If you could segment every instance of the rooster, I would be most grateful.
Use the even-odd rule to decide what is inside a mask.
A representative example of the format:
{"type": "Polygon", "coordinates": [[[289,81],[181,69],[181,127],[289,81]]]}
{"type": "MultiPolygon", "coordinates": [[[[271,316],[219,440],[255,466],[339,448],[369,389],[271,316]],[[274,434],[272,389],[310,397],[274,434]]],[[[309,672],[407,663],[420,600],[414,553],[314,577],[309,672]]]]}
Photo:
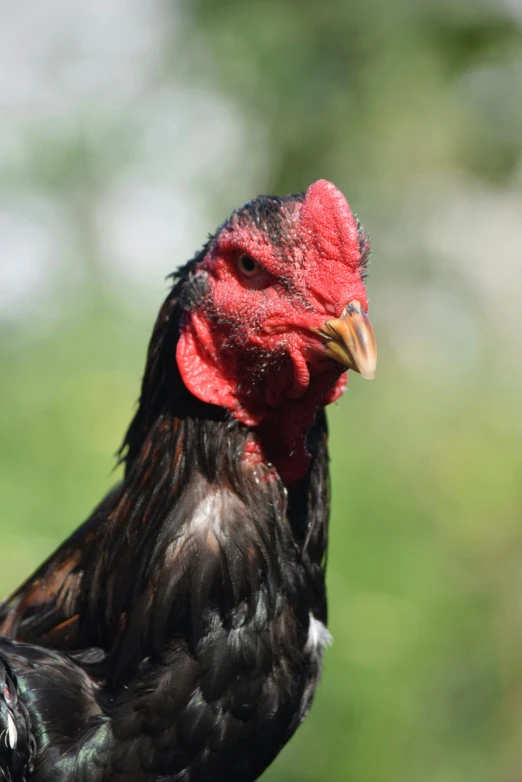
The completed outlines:
{"type": "Polygon", "coordinates": [[[0,609],[0,780],[42,782],[132,780],[136,782],[250,782],[258,778],[299,726],[309,709],[319,677],[324,646],[328,643],[325,577],[329,504],[327,433],[324,407],[344,393],[347,368],[373,378],[376,364],[375,338],[368,316],[364,279],[370,241],[339,190],[322,179],[302,193],[286,197],[261,196],[235,211],[192,260],[174,274],[174,284],[160,312],[151,339],[138,409],[122,445],[125,477],[86,521],[0,609]]]}

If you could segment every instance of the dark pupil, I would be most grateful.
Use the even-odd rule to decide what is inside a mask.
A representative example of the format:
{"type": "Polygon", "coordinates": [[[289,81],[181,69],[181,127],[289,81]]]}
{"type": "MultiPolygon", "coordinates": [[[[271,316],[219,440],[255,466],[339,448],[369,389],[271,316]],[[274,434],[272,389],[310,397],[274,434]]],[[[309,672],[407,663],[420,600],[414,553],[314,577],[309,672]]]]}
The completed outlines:
{"type": "Polygon", "coordinates": [[[256,263],[255,262],[251,257],[244,255],[241,260],[242,266],[245,272],[252,272],[254,271],[256,267],[256,263]]]}

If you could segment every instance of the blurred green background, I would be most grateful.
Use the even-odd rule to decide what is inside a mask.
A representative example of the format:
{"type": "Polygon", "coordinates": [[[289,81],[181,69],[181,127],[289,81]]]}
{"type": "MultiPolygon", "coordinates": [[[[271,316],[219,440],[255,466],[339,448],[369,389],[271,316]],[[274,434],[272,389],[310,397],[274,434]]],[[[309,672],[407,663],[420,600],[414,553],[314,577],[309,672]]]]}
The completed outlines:
{"type": "Polygon", "coordinates": [[[522,1],[516,0],[339,0],[277,2],[92,0],[29,0],[21,5],[0,0],[0,161],[0,594],[6,594],[85,518],[116,477],[113,457],[135,405],[151,325],[167,288],[164,275],[190,256],[233,207],[262,192],[292,193],[325,176],[342,189],[373,238],[368,294],[381,357],[374,383],[351,376],[349,392],[331,412],[333,512],[328,581],[334,646],[328,650],[322,684],[309,719],[263,778],[272,782],[514,782],[522,781],[522,309],[522,1]]]}

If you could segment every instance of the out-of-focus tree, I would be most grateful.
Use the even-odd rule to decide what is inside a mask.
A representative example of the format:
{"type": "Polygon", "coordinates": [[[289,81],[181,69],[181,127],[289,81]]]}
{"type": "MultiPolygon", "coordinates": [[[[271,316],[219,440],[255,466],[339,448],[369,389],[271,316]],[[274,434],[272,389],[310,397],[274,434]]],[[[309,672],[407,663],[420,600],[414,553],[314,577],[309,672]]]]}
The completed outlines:
{"type": "Polygon", "coordinates": [[[282,192],[305,185],[321,172],[327,177],[351,183],[352,199],[371,181],[371,196],[375,197],[375,185],[400,187],[422,168],[440,171],[441,167],[457,166],[496,182],[508,182],[520,160],[520,134],[522,130],[522,107],[514,105],[521,89],[515,70],[520,67],[521,15],[515,3],[430,0],[397,0],[391,4],[378,0],[336,0],[277,3],[198,0],[190,6],[198,32],[203,30],[209,54],[199,60],[205,81],[212,72],[220,88],[241,102],[269,135],[272,161],[270,187],[282,192]],[[499,88],[502,75],[505,87],[496,100],[491,92],[496,72],[499,88]],[[505,100],[511,91],[513,100],[505,100]]]}

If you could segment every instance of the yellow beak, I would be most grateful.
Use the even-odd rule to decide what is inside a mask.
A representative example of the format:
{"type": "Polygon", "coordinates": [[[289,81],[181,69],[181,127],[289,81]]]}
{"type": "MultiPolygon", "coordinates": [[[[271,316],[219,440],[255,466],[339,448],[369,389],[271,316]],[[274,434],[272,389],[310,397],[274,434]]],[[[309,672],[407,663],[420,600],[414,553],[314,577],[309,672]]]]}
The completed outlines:
{"type": "Polygon", "coordinates": [[[363,309],[359,301],[353,300],[346,305],[343,315],[339,318],[327,321],[318,329],[314,329],[324,341],[324,348],[327,354],[347,368],[357,371],[366,379],[373,379],[375,375],[377,359],[377,349],[374,331],[368,316],[363,309]]]}

